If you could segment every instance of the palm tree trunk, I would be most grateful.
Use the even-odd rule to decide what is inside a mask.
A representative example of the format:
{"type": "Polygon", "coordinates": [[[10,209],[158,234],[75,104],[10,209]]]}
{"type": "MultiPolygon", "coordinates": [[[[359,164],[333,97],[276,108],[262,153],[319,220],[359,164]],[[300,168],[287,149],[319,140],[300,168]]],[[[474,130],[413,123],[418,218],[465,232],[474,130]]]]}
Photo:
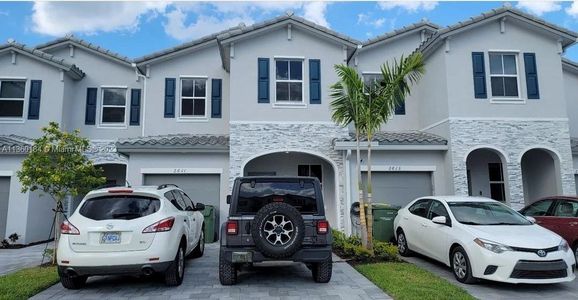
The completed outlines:
{"type": "Polygon", "coordinates": [[[364,203],[362,178],[361,173],[360,140],[360,136],[359,131],[356,131],[356,170],[358,181],[358,192],[359,202],[360,216],[361,236],[361,240],[363,248],[367,248],[367,226],[365,212],[365,207],[364,203]]]}
{"type": "Polygon", "coordinates": [[[367,221],[368,243],[368,249],[373,252],[373,223],[372,200],[372,178],[371,147],[372,135],[368,134],[367,138],[368,142],[367,163],[368,170],[367,179],[367,204],[369,208],[367,215],[367,221]]]}

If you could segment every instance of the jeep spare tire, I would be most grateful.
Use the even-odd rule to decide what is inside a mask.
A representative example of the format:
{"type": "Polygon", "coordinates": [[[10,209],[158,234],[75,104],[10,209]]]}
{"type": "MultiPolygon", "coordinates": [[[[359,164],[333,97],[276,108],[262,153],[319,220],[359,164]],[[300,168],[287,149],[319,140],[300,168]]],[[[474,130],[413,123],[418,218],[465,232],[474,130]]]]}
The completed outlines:
{"type": "Polygon", "coordinates": [[[283,258],[291,256],[301,247],[305,233],[305,228],[304,221],[299,211],[294,207],[285,203],[270,203],[261,208],[255,215],[251,232],[255,245],[265,256],[272,258],[283,258]]]}

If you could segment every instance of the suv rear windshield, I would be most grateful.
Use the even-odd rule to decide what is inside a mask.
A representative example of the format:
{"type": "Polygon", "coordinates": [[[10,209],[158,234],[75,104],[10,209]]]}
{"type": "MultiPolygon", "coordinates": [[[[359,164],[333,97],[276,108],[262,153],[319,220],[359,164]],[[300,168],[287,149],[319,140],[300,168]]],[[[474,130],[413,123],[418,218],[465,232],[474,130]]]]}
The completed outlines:
{"type": "Polygon", "coordinates": [[[268,204],[274,202],[283,202],[293,206],[302,213],[309,214],[316,214],[318,213],[315,185],[311,182],[243,182],[240,186],[237,207],[237,212],[242,213],[256,213],[259,209],[268,204]]]}
{"type": "Polygon", "coordinates": [[[108,196],[98,197],[86,200],[78,212],[85,217],[94,220],[104,220],[119,219],[130,220],[146,216],[154,213],[158,211],[160,207],[160,200],[151,197],[137,196],[129,195],[131,196],[108,196]]]}

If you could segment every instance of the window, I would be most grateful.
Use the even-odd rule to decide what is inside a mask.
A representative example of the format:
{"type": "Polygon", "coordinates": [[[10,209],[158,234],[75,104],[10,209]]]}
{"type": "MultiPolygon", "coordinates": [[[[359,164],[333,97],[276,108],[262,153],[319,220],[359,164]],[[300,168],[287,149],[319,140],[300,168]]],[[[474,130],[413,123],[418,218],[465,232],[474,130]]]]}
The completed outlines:
{"type": "Polygon", "coordinates": [[[0,118],[23,118],[25,96],[25,89],[26,81],[22,80],[0,80],[0,118]]]}
{"type": "Polygon", "coordinates": [[[409,209],[410,212],[415,215],[425,218],[427,217],[428,211],[430,204],[431,201],[427,199],[422,199],[413,204],[409,209]]]}
{"type": "Polygon", "coordinates": [[[527,216],[551,216],[551,212],[549,214],[550,208],[554,202],[554,200],[543,200],[538,202],[534,203],[525,209],[522,213],[527,216]]]}
{"type": "Polygon", "coordinates": [[[505,184],[503,176],[502,163],[489,163],[488,166],[489,175],[490,193],[492,199],[499,201],[505,201],[505,184]]]}
{"type": "Polygon", "coordinates": [[[321,165],[298,165],[298,176],[314,177],[318,178],[321,183],[322,181],[322,169],[321,165]]]}
{"type": "Polygon", "coordinates": [[[185,210],[187,206],[187,204],[186,204],[182,194],[181,192],[177,190],[174,190],[172,191],[175,197],[177,203],[180,208],[180,210],[185,210]]]}
{"type": "Polygon", "coordinates": [[[460,223],[468,225],[531,225],[533,224],[520,214],[512,209],[500,203],[494,202],[449,202],[448,205],[453,214],[454,218],[460,223]]]}
{"type": "Polygon", "coordinates": [[[111,220],[115,219],[130,220],[147,216],[157,212],[160,208],[160,201],[154,198],[141,196],[105,196],[86,200],[82,207],[80,208],[79,213],[83,216],[90,219],[99,221],[102,220],[111,220]]]}
{"type": "Polygon", "coordinates": [[[176,198],[176,197],[172,191],[169,191],[164,194],[165,198],[166,198],[170,201],[173,206],[179,210],[184,210],[184,207],[181,207],[181,206],[178,202],[176,198]]]}
{"type": "Polygon", "coordinates": [[[442,216],[446,217],[449,222],[449,215],[446,209],[442,203],[438,201],[432,201],[429,212],[428,219],[432,220],[434,218],[440,216],[442,216]]]}
{"type": "Polygon", "coordinates": [[[294,206],[300,212],[304,214],[317,214],[319,210],[316,194],[315,187],[312,181],[303,181],[299,182],[293,181],[278,181],[276,182],[243,182],[240,186],[236,210],[239,213],[255,213],[264,206],[270,203],[277,202],[282,202],[294,206]]]}
{"type": "Polygon", "coordinates": [[[125,124],[126,106],[126,88],[102,88],[102,101],[101,120],[101,124],[125,124]]]}
{"type": "Polygon", "coordinates": [[[276,102],[295,103],[299,103],[303,102],[303,62],[300,60],[276,60],[276,102]]]}
{"type": "Polygon", "coordinates": [[[554,212],[554,216],[559,217],[567,217],[571,218],[578,217],[578,202],[562,200],[561,199],[558,203],[554,212]]]}
{"type": "MultiPolygon", "coordinates": [[[[375,72],[366,72],[368,73],[363,73],[362,75],[366,88],[372,89],[376,89],[379,81],[382,80],[383,76],[381,73],[375,72]]],[[[395,107],[394,114],[397,115],[405,115],[405,99],[404,101],[395,107]]]]}
{"type": "Polygon", "coordinates": [[[499,53],[489,53],[490,61],[490,75],[492,95],[493,97],[502,98],[510,98],[514,99],[519,98],[518,70],[517,67],[517,54],[499,53]]]}
{"type": "Polygon", "coordinates": [[[180,112],[182,117],[197,118],[202,118],[206,117],[206,84],[207,80],[200,78],[185,78],[181,80],[181,108],[180,112]]]}
{"type": "Polygon", "coordinates": [[[196,207],[195,206],[195,203],[189,198],[187,194],[183,192],[183,194],[182,192],[183,198],[186,204],[192,208],[196,207]]]}

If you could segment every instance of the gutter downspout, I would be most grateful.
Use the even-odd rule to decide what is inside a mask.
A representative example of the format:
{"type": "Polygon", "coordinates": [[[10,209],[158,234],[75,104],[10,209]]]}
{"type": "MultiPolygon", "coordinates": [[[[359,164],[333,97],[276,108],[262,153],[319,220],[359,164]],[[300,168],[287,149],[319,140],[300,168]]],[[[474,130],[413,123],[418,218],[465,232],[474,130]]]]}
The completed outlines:
{"type": "Polygon", "coordinates": [[[141,132],[141,136],[145,137],[145,127],[146,121],[145,123],[146,113],[146,103],[147,77],[141,73],[136,64],[132,62],[131,66],[135,69],[135,73],[138,79],[139,78],[143,78],[144,82],[143,83],[142,104],[142,119],[141,132]]]}
{"type": "Polygon", "coordinates": [[[352,232],[352,228],[350,211],[351,205],[351,193],[350,170],[350,161],[351,151],[349,148],[344,156],[345,160],[345,187],[346,193],[345,191],[346,196],[345,219],[345,231],[348,236],[351,236],[352,232]]]}

